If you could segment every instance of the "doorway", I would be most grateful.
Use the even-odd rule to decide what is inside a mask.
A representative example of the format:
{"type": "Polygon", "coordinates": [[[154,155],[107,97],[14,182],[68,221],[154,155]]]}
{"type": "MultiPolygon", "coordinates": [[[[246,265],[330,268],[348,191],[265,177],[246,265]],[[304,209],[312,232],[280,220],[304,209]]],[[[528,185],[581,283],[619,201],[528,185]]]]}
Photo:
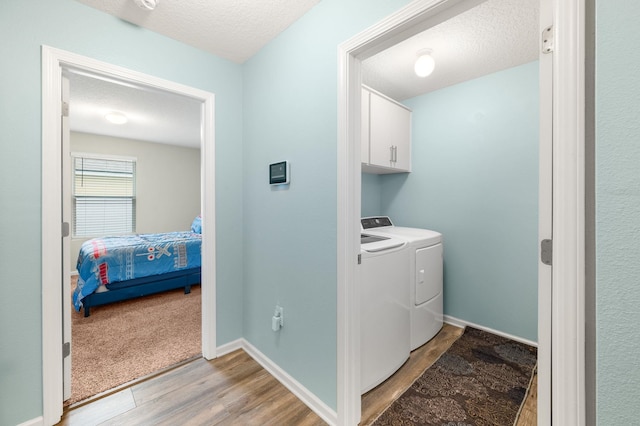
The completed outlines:
{"type": "Polygon", "coordinates": [[[64,229],[62,214],[62,153],[63,129],[62,120],[63,70],[71,68],[132,84],[139,87],[148,87],[186,97],[201,103],[200,188],[200,202],[202,217],[202,264],[201,268],[202,308],[202,354],[208,360],[216,357],[215,320],[215,181],[214,97],[211,93],[119,67],[71,53],[44,46],[42,51],[43,75],[43,104],[42,187],[42,215],[43,327],[43,411],[45,424],[56,424],[62,414],[64,374],[62,366],[64,345],[62,324],[69,321],[63,315],[63,305],[69,301],[62,294],[60,283],[64,280],[62,240],[68,237],[64,229]]]}
{"type": "MultiPolygon", "coordinates": [[[[580,301],[584,294],[583,252],[584,230],[584,163],[583,159],[584,99],[584,53],[584,1],[559,2],[555,0],[541,0],[540,34],[551,27],[551,34],[562,31],[564,38],[551,38],[562,43],[562,50],[557,44],[549,49],[546,57],[540,56],[541,69],[540,94],[541,111],[540,188],[540,211],[539,238],[553,240],[553,268],[539,262],[539,325],[539,417],[543,423],[580,424],[584,411],[584,344],[584,311],[580,301]],[[552,140],[563,140],[563,149],[551,151],[552,140]],[[551,281],[567,284],[561,289],[551,288],[551,281]]],[[[339,51],[338,216],[338,420],[340,424],[357,424],[360,418],[359,373],[359,270],[357,263],[361,191],[360,160],[360,112],[361,62],[381,51],[476,5],[482,1],[465,2],[458,0],[425,1],[414,2],[340,46],[339,51]]]]}
{"type": "MultiPolygon", "coordinates": [[[[150,293],[142,298],[135,298],[89,310],[91,315],[86,317],[80,304],[98,297],[110,297],[111,293],[90,295],[90,289],[97,283],[90,242],[107,244],[111,258],[96,259],[97,264],[108,266],[106,275],[111,282],[172,271],[178,256],[187,264],[200,264],[200,236],[189,233],[191,223],[201,214],[201,163],[200,159],[202,102],[156,88],[136,86],[129,81],[120,81],[65,67],[62,74],[69,84],[67,131],[63,131],[63,221],[70,224],[70,242],[63,247],[64,298],[70,293],[73,306],[70,313],[65,312],[65,342],[70,342],[71,354],[65,358],[65,405],[71,406],[133,380],[150,375],[201,354],[201,316],[200,285],[191,286],[189,295],[184,294],[185,288],[166,290],[161,281],[138,289],[142,293],[150,293]],[[135,244],[135,256],[121,256],[120,243],[135,244]],[[112,111],[118,111],[125,124],[113,123],[104,118],[112,111]],[[158,256],[144,257],[150,241],[158,256]],[[190,248],[188,256],[180,257],[180,248],[190,248]],[[68,271],[72,271],[70,289],[66,288],[68,271]],[[118,269],[123,260],[131,269],[118,269]],[[80,252],[84,261],[78,262],[80,252]]],[[[180,281],[169,287],[181,286],[180,281]]]]}

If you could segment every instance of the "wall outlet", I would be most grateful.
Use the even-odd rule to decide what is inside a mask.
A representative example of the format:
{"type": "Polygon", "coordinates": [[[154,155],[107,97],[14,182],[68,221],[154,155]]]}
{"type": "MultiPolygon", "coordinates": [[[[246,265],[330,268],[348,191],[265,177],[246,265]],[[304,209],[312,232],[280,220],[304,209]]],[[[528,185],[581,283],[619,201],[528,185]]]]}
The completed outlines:
{"type": "Polygon", "coordinates": [[[275,331],[279,331],[279,330],[284,324],[283,309],[280,305],[276,305],[272,319],[272,330],[275,331]]]}

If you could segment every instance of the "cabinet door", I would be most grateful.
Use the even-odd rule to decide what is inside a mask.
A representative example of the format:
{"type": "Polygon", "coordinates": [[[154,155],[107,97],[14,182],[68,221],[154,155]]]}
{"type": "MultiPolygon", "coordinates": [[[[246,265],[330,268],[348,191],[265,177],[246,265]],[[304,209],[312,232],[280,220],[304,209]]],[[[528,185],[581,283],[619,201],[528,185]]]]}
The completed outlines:
{"type": "Polygon", "coordinates": [[[410,171],[410,111],[373,92],[370,95],[370,164],[406,171],[410,171]]]}
{"type": "Polygon", "coordinates": [[[396,129],[395,132],[395,162],[394,167],[400,170],[407,171],[411,171],[411,112],[408,110],[399,106],[396,106],[396,114],[394,115],[395,123],[394,125],[396,129]]]}
{"type": "Polygon", "coordinates": [[[370,93],[367,89],[362,89],[361,102],[361,163],[365,164],[369,164],[370,160],[369,156],[370,148],[370,140],[369,123],[370,119],[369,115],[370,101],[370,93]]]}

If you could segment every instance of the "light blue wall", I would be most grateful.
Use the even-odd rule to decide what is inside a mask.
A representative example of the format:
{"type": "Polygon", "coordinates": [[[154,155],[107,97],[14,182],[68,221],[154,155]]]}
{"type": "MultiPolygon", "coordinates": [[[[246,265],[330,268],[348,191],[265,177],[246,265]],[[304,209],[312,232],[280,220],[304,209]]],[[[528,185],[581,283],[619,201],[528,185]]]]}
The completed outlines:
{"type": "Polygon", "coordinates": [[[396,224],[436,230],[443,233],[445,252],[444,314],[537,342],[537,225],[538,203],[538,90],[538,65],[536,61],[407,100],[402,102],[412,109],[412,173],[382,176],[382,213],[390,216],[396,224]]]}
{"type": "Polygon", "coordinates": [[[373,216],[377,216],[381,215],[382,207],[382,196],[381,191],[382,179],[382,175],[379,175],[367,173],[362,173],[361,188],[361,217],[373,216]]]}
{"type": "MultiPolygon", "coordinates": [[[[40,149],[41,134],[40,45],[46,44],[216,93],[218,277],[218,344],[244,336],[330,405],[335,407],[335,286],[335,213],[337,45],[409,1],[325,0],[242,67],[126,23],[71,0],[39,1],[35,4],[16,0],[0,1],[0,53],[10,61],[0,80],[0,148],[2,163],[0,170],[0,355],[0,424],[16,424],[42,414],[41,388],[40,149]],[[284,158],[293,162],[293,182],[288,190],[272,191],[266,184],[266,163],[284,158]],[[283,303],[287,322],[279,337],[271,332],[269,319],[276,301],[283,303]],[[242,255],[246,258],[246,293],[242,303],[242,255]],[[243,158],[244,168],[234,167],[229,158],[243,158]],[[266,231],[262,219],[273,221],[266,231]],[[315,228],[308,223],[324,223],[315,228]]],[[[597,1],[596,145],[597,165],[597,403],[599,424],[632,423],[640,374],[633,361],[640,348],[639,320],[640,288],[637,284],[639,269],[640,163],[639,86],[635,71],[640,65],[640,57],[636,50],[640,6],[633,0],[597,1]]],[[[475,171],[474,181],[514,195],[505,211],[494,208],[502,195],[496,190],[467,204],[453,193],[447,200],[453,218],[464,224],[465,235],[456,235],[451,225],[440,223],[443,205],[427,215],[405,217],[399,209],[381,209],[407,225],[435,228],[445,233],[447,257],[461,251],[460,241],[470,236],[481,249],[459,274],[473,275],[475,284],[447,289],[450,301],[474,299],[475,310],[459,317],[501,329],[501,322],[514,322],[512,333],[535,339],[535,329],[521,324],[518,319],[535,317],[535,302],[519,309],[509,306],[484,320],[480,308],[491,304],[476,275],[493,273],[496,264],[521,265],[520,276],[535,277],[535,268],[518,260],[525,257],[502,252],[504,239],[535,258],[537,249],[505,234],[508,228],[513,236],[535,233],[536,218],[532,216],[524,233],[506,210],[537,211],[536,198],[523,196],[537,191],[536,183],[490,178],[491,165],[534,176],[538,165],[520,171],[504,159],[524,162],[523,153],[529,148],[528,159],[537,158],[537,149],[523,145],[526,138],[515,138],[499,155],[474,164],[472,154],[485,155],[484,146],[499,143],[484,132],[499,114],[480,103],[467,117],[472,130],[456,141],[468,142],[462,155],[445,151],[451,168],[475,171]],[[504,229],[498,234],[489,232],[487,225],[504,229]],[[495,249],[505,261],[497,264],[495,249]]],[[[512,282],[509,271],[490,284],[491,290],[503,289],[500,300],[536,299],[535,291],[526,292],[512,282]]],[[[415,165],[411,178],[427,172],[424,189],[437,192],[436,183],[447,170],[428,158],[429,171],[418,171],[415,165]]],[[[441,107],[412,104],[414,111],[427,110],[433,122],[455,119],[441,107]]],[[[384,183],[384,195],[398,188],[417,186],[399,175],[384,183]]],[[[462,179],[452,176],[450,182],[459,195],[469,195],[462,179]]],[[[538,131],[534,126],[514,129],[528,135],[538,131]]],[[[448,313],[457,316],[463,309],[447,306],[448,313]]],[[[516,95],[526,87],[514,86],[510,88],[516,95]]],[[[374,210],[377,201],[362,206],[374,210]]],[[[505,95],[492,91],[485,98],[505,95]]],[[[435,130],[423,129],[431,137],[435,130]]],[[[428,202],[414,199],[422,207],[428,202]]]]}
{"type": "Polygon", "coordinates": [[[72,0],[1,0],[0,5],[0,50],[4,63],[0,85],[0,149],[2,166],[0,170],[0,356],[0,424],[10,426],[42,415],[41,299],[41,44],[48,45],[216,93],[216,144],[218,185],[216,190],[217,222],[218,344],[224,343],[242,336],[242,240],[238,238],[242,231],[242,78],[240,66],[127,23],[72,0]]]}
{"type": "Polygon", "coordinates": [[[597,425],[637,424],[638,394],[640,390],[640,369],[637,364],[640,350],[640,100],[640,53],[637,48],[639,37],[640,3],[635,0],[596,0],[596,7],[596,218],[596,336],[597,425]]]}
{"type": "MultiPolygon", "coordinates": [[[[0,1],[0,52],[7,61],[0,80],[0,146],[2,162],[0,173],[0,424],[16,424],[42,414],[41,377],[40,187],[41,123],[40,45],[46,44],[216,93],[216,129],[218,230],[218,344],[244,335],[330,405],[335,406],[335,209],[337,45],[408,1],[325,0],[242,67],[126,23],[71,0],[0,1]],[[284,158],[293,162],[293,183],[287,191],[272,191],[266,184],[266,163],[284,158]],[[271,333],[268,322],[276,300],[284,304],[287,323],[279,337],[271,333]],[[242,304],[242,255],[246,255],[246,296],[242,304]],[[274,221],[266,232],[263,219],[274,221]],[[243,67],[246,83],[243,107],[243,67]],[[246,147],[243,151],[243,113],[246,147]],[[325,224],[314,228],[309,222],[325,224]]],[[[598,424],[633,424],[640,373],[633,361],[640,347],[640,288],[638,284],[640,245],[640,173],[639,77],[640,54],[634,49],[640,15],[640,5],[634,0],[597,0],[596,139],[597,173],[597,398],[598,424]]],[[[471,236],[482,249],[463,271],[464,275],[493,272],[496,235],[485,226],[502,227],[501,241],[509,228],[515,236],[523,232],[501,211],[492,210],[500,194],[479,195],[472,206],[462,204],[463,196],[445,199],[455,219],[464,224],[465,236],[458,236],[434,214],[445,208],[441,205],[424,216],[406,217],[396,208],[385,211],[410,226],[431,227],[445,232],[447,256],[456,253],[461,240],[471,236]]],[[[481,147],[498,143],[483,132],[498,114],[482,104],[467,119],[475,131],[456,141],[471,142],[461,156],[449,151],[452,168],[487,172],[472,175],[483,184],[494,184],[515,197],[507,207],[536,212],[535,199],[520,199],[525,192],[534,192],[534,184],[491,178],[490,164],[499,164],[514,173],[514,163],[504,164],[503,157],[520,161],[527,148],[534,159],[538,152],[524,146],[524,138],[513,138],[511,144],[484,163],[472,163],[472,154],[487,154],[481,147]]],[[[475,285],[449,291],[450,298],[477,298],[484,306],[483,290],[475,285]]],[[[429,173],[423,184],[430,192],[444,171],[430,158],[431,169],[411,174],[429,173]]],[[[533,311],[515,312],[514,307],[489,320],[498,322],[532,316],[533,311]]],[[[412,104],[414,111],[429,110],[431,117],[453,120],[444,108],[412,104]]],[[[399,175],[385,183],[385,194],[404,185],[399,175]]],[[[458,177],[451,180],[461,195],[468,190],[458,177]]],[[[511,286],[499,300],[512,300],[517,287],[511,286]]],[[[535,257],[535,248],[518,241],[519,252],[530,251],[535,257]]],[[[529,163],[526,173],[533,176],[538,167],[529,163]]],[[[511,265],[514,259],[510,252],[500,254],[511,265]]],[[[428,139],[424,149],[439,141],[428,139]]],[[[515,334],[536,334],[533,329],[515,334]]],[[[515,94],[524,87],[511,87],[515,94]]]]}
{"type": "Polygon", "coordinates": [[[245,125],[244,168],[245,262],[244,337],[330,406],[336,409],[336,299],[337,99],[337,45],[408,3],[403,0],[324,0],[244,65],[244,121],[245,125]],[[290,160],[292,181],[288,189],[274,190],[268,184],[268,163],[281,160],[290,160]],[[276,302],[284,307],[285,326],[278,334],[271,331],[271,319],[276,302]]]}

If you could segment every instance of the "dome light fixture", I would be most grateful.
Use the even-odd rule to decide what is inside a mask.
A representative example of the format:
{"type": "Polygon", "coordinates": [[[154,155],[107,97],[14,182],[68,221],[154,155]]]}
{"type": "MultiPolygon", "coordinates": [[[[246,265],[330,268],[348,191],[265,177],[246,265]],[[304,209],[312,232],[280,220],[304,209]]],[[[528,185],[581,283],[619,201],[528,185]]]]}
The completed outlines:
{"type": "Polygon", "coordinates": [[[154,10],[158,4],[160,0],[134,0],[135,3],[141,8],[147,10],[154,10]]]}
{"type": "Polygon", "coordinates": [[[111,123],[120,125],[128,122],[128,119],[126,115],[122,113],[118,112],[110,112],[105,115],[105,119],[111,123]]]}
{"type": "Polygon", "coordinates": [[[425,49],[418,51],[417,56],[414,67],[414,70],[417,76],[424,78],[431,74],[434,70],[435,66],[435,61],[431,55],[432,51],[431,49],[425,49]]]}

